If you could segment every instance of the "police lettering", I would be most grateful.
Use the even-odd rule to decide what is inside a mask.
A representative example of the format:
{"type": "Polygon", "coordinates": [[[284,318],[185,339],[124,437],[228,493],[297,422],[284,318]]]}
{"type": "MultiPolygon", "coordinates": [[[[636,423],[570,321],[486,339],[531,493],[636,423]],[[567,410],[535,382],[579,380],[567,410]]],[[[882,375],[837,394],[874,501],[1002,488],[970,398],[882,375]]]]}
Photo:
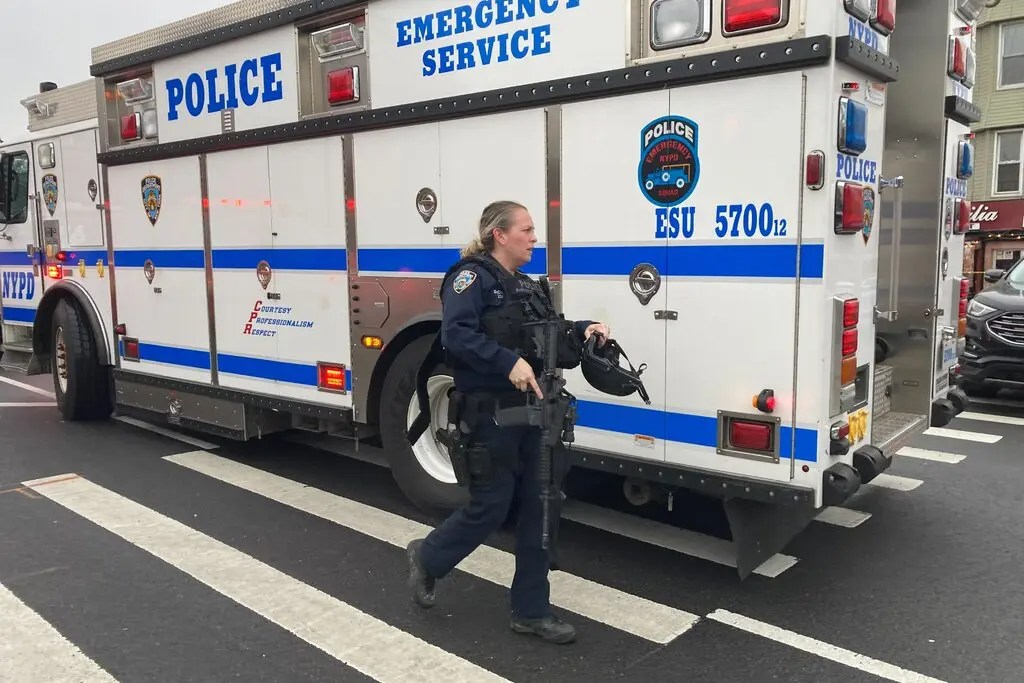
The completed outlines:
{"type": "Polygon", "coordinates": [[[851,16],[848,17],[849,23],[849,36],[864,43],[873,50],[880,51],[880,44],[881,40],[879,34],[877,33],[866,24],[851,16]]]}
{"type": "Polygon", "coordinates": [[[956,178],[946,177],[946,194],[958,198],[967,198],[967,181],[956,178]]]}
{"type": "Polygon", "coordinates": [[[223,73],[217,68],[207,70],[202,74],[193,72],[184,79],[167,79],[168,121],[178,120],[182,103],[190,116],[197,117],[204,113],[212,114],[227,109],[239,108],[239,103],[249,108],[261,101],[265,103],[281,100],[283,96],[283,86],[277,75],[282,69],[281,53],[277,52],[244,61],[240,64],[229,64],[223,67],[223,73]]]}
{"type": "Polygon", "coordinates": [[[668,120],[659,122],[647,129],[644,133],[644,145],[645,149],[653,139],[668,135],[673,135],[681,137],[692,143],[695,139],[695,132],[693,127],[682,121],[676,120],[668,120]]]}
{"type": "Polygon", "coordinates": [[[30,273],[24,272],[2,272],[2,298],[9,299],[33,300],[35,291],[35,279],[30,273]]]}
{"type": "Polygon", "coordinates": [[[863,158],[855,157],[843,154],[839,154],[837,160],[837,172],[836,177],[843,180],[861,182],[869,184],[873,184],[877,182],[877,162],[863,158]]]}
{"type": "MultiPolygon", "coordinates": [[[[487,28],[535,18],[540,13],[550,15],[561,9],[573,9],[579,7],[581,0],[480,0],[474,4],[467,4],[396,22],[397,48],[446,38],[487,28]]],[[[426,77],[466,69],[551,53],[551,24],[529,27],[428,49],[422,53],[422,75],[426,77]]]]}

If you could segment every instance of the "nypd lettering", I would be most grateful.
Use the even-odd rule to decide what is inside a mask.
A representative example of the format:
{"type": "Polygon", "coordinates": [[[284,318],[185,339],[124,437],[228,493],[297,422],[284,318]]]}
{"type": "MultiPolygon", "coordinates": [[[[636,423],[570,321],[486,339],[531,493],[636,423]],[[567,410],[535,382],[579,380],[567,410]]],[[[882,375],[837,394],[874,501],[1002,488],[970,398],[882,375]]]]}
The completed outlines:
{"type": "Polygon", "coordinates": [[[281,100],[284,96],[283,85],[279,77],[282,67],[282,56],[279,51],[221,67],[209,69],[202,73],[191,73],[185,79],[175,78],[167,80],[165,84],[168,104],[168,121],[176,121],[183,113],[194,118],[206,114],[214,114],[226,109],[234,109],[281,100]]]}
{"type": "Polygon", "coordinates": [[[864,43],[871,49],[881,52],[885,52],[881,44],[881,36],[867,24],[854,17],[849,16],[849,36],[864,43]]]}
{"type": "MultiPolygon", "coordinates": [[[[579,7],[581,0],[480,0],[473,4],[466,4],[396,22],[396,44],[399,48],[411,46],[525,21],[541,16],[579,7]]],[[[513,31],[500,31],[472,40],[465,40],[425,50],[422,54],[422,76],[427,77],[506,62],[512,59],[519,60],[552,53],[551,24],[543,24],[513,31]]]]}
{"type": "Polygon", "coordinates": [[[30,272],[12,272],[6,271],[2,273],[2,298],[7,299],[30,300],[34,299],[35,289],[35,278],[30,272]]]}
{"type": "Polygon", "coordinates": [[[946,177],[945,190],[946,195],[958,198],[966,198],[968,190],[967,181],[952,177],[946,177]]]}
{"type": "Polygon", "coordinates": [[[845,154],[839,153],[837,159],[837,169],[836,178],[842,180],[871,184],[877,183],[877,176],[878,162],[861,157],[855,157],[845,154]]]}

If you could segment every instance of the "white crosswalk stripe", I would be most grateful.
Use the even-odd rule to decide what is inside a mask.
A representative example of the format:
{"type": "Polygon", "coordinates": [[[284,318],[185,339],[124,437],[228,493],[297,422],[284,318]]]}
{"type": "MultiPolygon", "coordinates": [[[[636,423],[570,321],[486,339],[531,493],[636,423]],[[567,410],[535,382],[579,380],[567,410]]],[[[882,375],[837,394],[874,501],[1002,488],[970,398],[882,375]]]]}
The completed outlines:
{"type": "Polygon", "coordinates": [[[900,456],[908,457],[950,464],[955,464],[964,460],[966,456],[957,454],[906,446],[898,450],[896,454],[900,456]]]}
{"type": "MultiPolygon", "coordinates": [[[[736,568],[735,554],[731,542],[706,535],[577,501],[567,501],[562,517],[575,522],[685,554],[736,568]]],[[[782,572],[796,564],[797,558],[781,554],[777,554],[760,565],[753,573],[772,578],[779,576],[782,572]]]]}
{"type": "Polygon", "coordinates": [[[870,513],[837,506],[828,506],[816,518],[817,521],[847,528],[855,528],[871,517],[870,513]]]}
{"type": "Polygon", "coordinates": [[[1003,436],[970,431],[966,431],[947,428],[941,428],[933,427],[924,431],[923,434],[929,436],[935,436],[981,443],[995,443],[1001,440],[1003,436]]]}
{"type": "Polygon", "coordinates": [[[212,538],[76,475],[63,475],[23,483],[35,491],[106,530],[119,536],[283,628],[349,666],[383,683],[401,683],[426,680],[465,682],[506,680],[489,671],[373,617],[212,538]]]}
{"type": "Polygon", "coordinates": [[[9,385],[17,387],[27,391],[53,399],[56,395],[54,393],[46,390],[40,389],[32,385],[17,381],[4,376],[0,375],[0,381],[9,385]]]}
{"type": "Polygon", "coordinates": [[[56,629],[20,600],[6,587],[0,584],[0,642],[0,681],[46,681],[50,683],[107,683],[116,680],[59,633],[56,629]]]}
{"type": "Polygon", "coordinates": [[[921,480],[882,473],[865,485],[872,486],[907,492],[918,488],[923,482],[921,480]]]}
{"type": "MultiPolygon", "coordinates": [[[[432,528],[415,521],[202,451],[164,457],[169,461],[277,502],[308,513],[404,549],[411,540],[425,536],[432,528]]],[[[689,630],[700,618],[696,615],[661,604],[561,571],[550,572],[552,604],[604,624],[657,643],[668,643],[689,630]]],[[[458,566],[458,570],[509,588],[515,571],[515,558],[510,553],[485,545],[477,549],[458,566]]]]}
{"type": "Polygon", "coordinates": [[[971,412],[967,411],[962,413],[957,416],[958,419],[962,419],[1018,426],[1024,426],[1024,418],[984,413],[971,412]]]}

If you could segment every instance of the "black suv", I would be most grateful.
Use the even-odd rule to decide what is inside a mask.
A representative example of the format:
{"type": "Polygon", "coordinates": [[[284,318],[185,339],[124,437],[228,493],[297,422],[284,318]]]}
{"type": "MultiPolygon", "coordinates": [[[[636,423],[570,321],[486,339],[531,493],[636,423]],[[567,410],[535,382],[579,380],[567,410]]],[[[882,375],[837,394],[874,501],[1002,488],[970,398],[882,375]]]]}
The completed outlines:
{"type": "Polygon", "coordinates": [[[977,293],[968,306],[967,319],[966,347],[961,363],[959,383],[967,393],[977,396],[993,396],[1002,388],[1024,390],[1024,258],[1007,271],[987,270],[983,278],[992,285],[977,293]]]}

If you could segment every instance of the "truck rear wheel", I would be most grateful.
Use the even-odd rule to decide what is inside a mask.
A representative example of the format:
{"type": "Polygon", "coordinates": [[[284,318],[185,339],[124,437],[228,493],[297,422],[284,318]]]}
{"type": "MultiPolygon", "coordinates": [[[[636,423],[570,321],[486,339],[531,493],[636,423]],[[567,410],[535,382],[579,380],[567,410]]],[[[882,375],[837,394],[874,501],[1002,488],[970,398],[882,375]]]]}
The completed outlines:
{"type": "Polygon", "coordinates": [[[65,419],[74,421],[107,419],[112,411],[108,370],[98,362],[95,341],[92,331],[75,304],[64,298],[56,304],[51,326],[51,358],[52,374],[57,405],[65,419]]]}
{"type": "Polygon", "coordinates": [[[382,440],[394,478],[403,492],[417,507],[431,515],[444,515],[468,501],[468,492],[457,484],[447,452],[434,435],[437,429],[445,426],[447,418],[447,393],[453,382],[451,370],[442,363],[431,369],[428,384],[431,424],[415,444],[408,444],[408,428],[419,411],[415,390],[416,374],[433,341],[433,336],[427,336],[416,340],[402,350],[388,371],[382,390],[380,408],[382,440]]]}

